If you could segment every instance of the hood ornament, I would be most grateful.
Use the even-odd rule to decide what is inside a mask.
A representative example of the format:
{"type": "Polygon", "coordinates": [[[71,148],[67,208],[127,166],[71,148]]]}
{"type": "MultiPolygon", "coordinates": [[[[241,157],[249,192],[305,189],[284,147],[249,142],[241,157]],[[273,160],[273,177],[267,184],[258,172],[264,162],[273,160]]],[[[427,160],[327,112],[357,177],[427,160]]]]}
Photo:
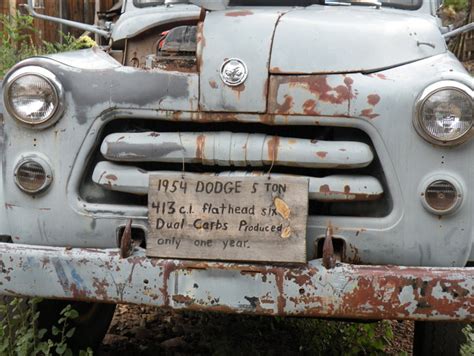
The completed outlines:
{"type": "Polygon", "coordinates": [[[221,67],[220,74],[222,80],[226,85],[231,86],[237,86],[245,82],[248,74],[248,70],[246,64],[242,60],[235,58],[232,58],[225,60],[221,67]]]}

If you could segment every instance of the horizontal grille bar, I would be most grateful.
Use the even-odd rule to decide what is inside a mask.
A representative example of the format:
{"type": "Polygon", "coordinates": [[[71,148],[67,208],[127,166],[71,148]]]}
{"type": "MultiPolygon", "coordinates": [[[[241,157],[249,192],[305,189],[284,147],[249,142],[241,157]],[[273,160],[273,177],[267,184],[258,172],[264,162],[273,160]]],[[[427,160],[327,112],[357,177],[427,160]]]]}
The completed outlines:
{"type": "Polygon", "coordinates": [[[101,152],[106,159],[113,161],[136,162],[199,163],[205,165],[234,166],[258,166],[269,165],[295,167],[322,168],[359,168],[368,166],[374,158],[371,148],[366,143],[347,141],[327,141],[292,138],[260,134],[221,132],[143,132],[141,133],[116,133],[108,135],[104,140],[101,147],[101,152]]]}
{"type": "MultiPolygon", "coordinates": [[[[305,177],[309,179],[309,199],[314,200],[330,202],[341,201],[363,201],[379,199],[383,193],[383,189],[381,184],[376,178],[369,176],[347,175],[334,175],[320,178],[312,177],[305,177]]],[[[136,167],[124,166],[104,161],[97,164],[94,170],[92,178],[93,182],[108,190],[144,195],[148,194],[149,175],[155,175],[165,176],[171,174],[176,174],[181,172],[163,171],[146,171],[136,167]]],[[[243,177],[248,176],[255,176],[265,174],[260,172],[244,172],[234,171],[232,172],[210,173],[206,175],[243,177]]],[[[271,174],[270,177],[280,177],[285,176],[284,174],[271,174]]],[[[185,174],[190,175],[199,176],[199,174],[189,173],[185,174]]]]}

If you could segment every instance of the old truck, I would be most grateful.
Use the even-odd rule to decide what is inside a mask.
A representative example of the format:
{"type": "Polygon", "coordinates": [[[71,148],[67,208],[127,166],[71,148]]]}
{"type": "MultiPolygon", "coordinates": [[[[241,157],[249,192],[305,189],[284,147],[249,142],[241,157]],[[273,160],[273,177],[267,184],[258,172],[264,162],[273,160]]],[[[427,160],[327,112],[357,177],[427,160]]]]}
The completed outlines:
{"type": "Polygon", "coordinates": [[[82,24],[38,14],[29,0],[29,10],[35,17],[74,26],[102,37],[106,45],[85,50],[26,59],[10,70],[3,80],[3,121],[0,208],[0,295],[44,297],[40,322],[47,323],[61,306],[72,301],[84,316],[77,322],[76,341],[83,346],[97,344],[107,330],[116,302],[224,312],[363,320],[395,319],[416,321],[415,353],[457,353],[463,324],[474,320],[474,269],[468,265],[474,258],[474,170],[473,79],[447,47],[446,40],[462,30],[445,29],[436,16],[439,0],[336,1],[310,0],[238,1],[127,0],[115,8],[118,19],[107,13],[101,26],[82,24]]]}

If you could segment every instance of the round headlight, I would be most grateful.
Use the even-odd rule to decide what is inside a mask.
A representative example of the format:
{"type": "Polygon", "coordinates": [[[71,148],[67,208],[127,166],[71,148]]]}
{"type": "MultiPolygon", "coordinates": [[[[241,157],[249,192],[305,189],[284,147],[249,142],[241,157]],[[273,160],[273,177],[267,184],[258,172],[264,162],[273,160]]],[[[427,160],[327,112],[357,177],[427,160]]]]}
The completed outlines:
{"type": "Polygon", "coordinates": [[[423,183],[421,193],[422,202],[426,209],[431,212],[438,215],[443,215],[454,212],[460,205],[463,197],[461,184],[455,178],[442,174],[444,175],[438,175],[432,176],[423,183]]]}
{"type": "Polygon", "coordinates": [[[38,193],[46,189],[51,184],[52,178],[52,172],[48,163],[39,156],[33,154],[21,158],[16,165],[14,175],[16,184],[22,191],[33,194],[38,193]]]}
{"type": "Polygon", "coordinates": [[[23,123],[35,126],[48,126],[56,121],[62,113],[62,88],[60,84],[52,73],[42,68],[30,66],[21,68],[10,76],[7,81],[4,93],[4,101],[9,114],[23,123]]]}
{"type": "Polygon", "coordinates": [[[473,117],[473,96],[472,91],[468,87],[456,82],[447,81],[438,83],[427,88],[423,93],[418,102],[415,125],[421,135],[426,139],[431,142],[439,144],[458,144],[463,142],[469,138],[473,133],[474,118],[473,117]]]}

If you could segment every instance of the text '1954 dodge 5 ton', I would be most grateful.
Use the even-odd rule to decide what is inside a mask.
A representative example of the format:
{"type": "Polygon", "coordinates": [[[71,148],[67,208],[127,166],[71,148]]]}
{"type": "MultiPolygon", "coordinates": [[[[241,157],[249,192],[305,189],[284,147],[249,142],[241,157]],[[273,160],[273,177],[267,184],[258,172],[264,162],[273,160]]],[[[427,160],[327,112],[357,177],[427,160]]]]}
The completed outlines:
{"type": "Polygon", "coordinates": [[[172,308],[275,315],[374,320],[389,319],[416,320],[415,347],[424,354],[456,346],[461,324],[474,321],[474,269],[468,265],[474,258],[474,152],[473,79],[448,49],[445,40],[464,30],[472,29],[472,24],[454,33],[443,27],[436,15],[437,0],[341,1],[308,0],[242,1],[173,1],[125,0],[116,10],[120,17],[97,27],[37,14],[31,0],[28,7],[32,15],[82,29],[106,38],[107,46],[22,60],[3,79],[3,133],[0,195],[2,202],[0,212],[0,295],[42,296],[51,309],[69,300],[91,317],[77,328],[96,343],[106,330],[116,303],[132,303],[172,308]],[[440,343],[440,335],[453,335],[440,343]]]}

